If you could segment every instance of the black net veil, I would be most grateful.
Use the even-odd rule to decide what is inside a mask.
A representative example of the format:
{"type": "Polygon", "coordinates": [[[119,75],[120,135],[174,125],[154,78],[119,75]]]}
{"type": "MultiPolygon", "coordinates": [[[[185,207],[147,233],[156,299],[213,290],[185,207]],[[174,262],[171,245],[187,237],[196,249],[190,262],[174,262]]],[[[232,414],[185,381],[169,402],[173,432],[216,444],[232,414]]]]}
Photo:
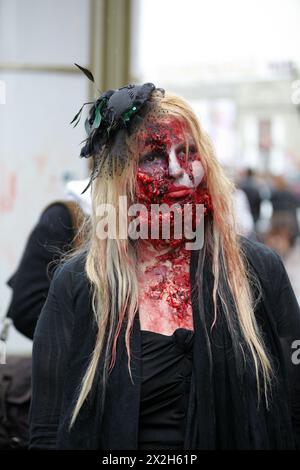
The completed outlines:
{"type": "Polygon", "coordinates": [[[141,130],[146,129],[158,132],[161,122],[167,119],[169,112],[160,106],[160,100],[164,95],[163,90],[154,90],[151,96],[137,115],[132,118],[125,126],[116,131],[98,151],[97,134],[90,138],[96,143],[96,152],[92,153],[91,157],[93,160],[93,167],[90,179],[90,183],[99,176],[104,176],[108,178],[112,178],[116,175],[121,175],[124,170],[130,163],[132,158],[136,158],[135,153],[139,150],[141,143],[141,130]]]}
{"type": "MultiPolygon", "coordinates": [[[[165,91],[161,88],[157,88],[151,83],[146,83],[142,85],[128,85],[115,90],[109,90],[103,93],[93,102],[86,102],[74,117],[70,124],[75,122],[74,127],[78,124],[84,106],[92,104],[85,122],[85,128],[87,135],[80,153],[80,158],[91,158],[93,162],[89,183],[83,192],[87,190],[94,179],[101,174],[110,177],[121,173],[129,162],[130,150],[128,145],[129,141],[134,142],[136,134],[142,123],[157,121],[166,113],[159,105],[159,99],[164,97],[165,91]]],[[[75,64],[93,83],[95,78],[89,70],[75,64]]]]}

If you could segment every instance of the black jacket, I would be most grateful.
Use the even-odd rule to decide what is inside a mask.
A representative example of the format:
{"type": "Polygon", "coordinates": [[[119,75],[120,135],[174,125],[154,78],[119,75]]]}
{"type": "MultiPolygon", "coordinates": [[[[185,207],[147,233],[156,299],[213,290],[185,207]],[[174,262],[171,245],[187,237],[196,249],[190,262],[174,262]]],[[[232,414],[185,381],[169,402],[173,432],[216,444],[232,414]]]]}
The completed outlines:
{"type": "MultiPolygon", "coordinates": [[[[258,409],[256,401],[256,384],[253,364],[241,376],[237,373],[237,367],[226,325],[219,311],[219,327],[211,334],[209,326],[213,313],[211,297],[212,279],[209,262],[206,257],[201,277],[202,293],[193,293],[192,300],[195,336],[193,355],[193,364],[184,449],[246,449],[293,448],[300,445],[300,366],[291,361],[293,339],[300,339],[300,317],[299,308],[281,260],[274,252],[262,245],[244,239],[243,244],[249,264],[254,268],[260,279],[263,295],[256,309],[256,317],[274,365],[276,375],[268,410],[263,399],[258,409]]],[[[116,364],[109,378],[104,414],[100,413],[102,359],[100,359],[92,389],[80,412],[72,430],[68,431],[69,420],[76,401],[79,385],[88,365],[95,342],[96,327],[91,308],[90,290],[84,270],[85,256],[79,255],[56,270],[47,299],[36,328],[33,350],[33,394],[30,415],[30,449],[137,449],[141,366],[140,356],[141,350],[139,315],[135,320],[131,340],[133,385],[128,372],[123,328],[117,349],[116,364]]],[[[191,250],[190,280],[193,287],[198,271],[198,260],[201,252],[191,250]]]]}

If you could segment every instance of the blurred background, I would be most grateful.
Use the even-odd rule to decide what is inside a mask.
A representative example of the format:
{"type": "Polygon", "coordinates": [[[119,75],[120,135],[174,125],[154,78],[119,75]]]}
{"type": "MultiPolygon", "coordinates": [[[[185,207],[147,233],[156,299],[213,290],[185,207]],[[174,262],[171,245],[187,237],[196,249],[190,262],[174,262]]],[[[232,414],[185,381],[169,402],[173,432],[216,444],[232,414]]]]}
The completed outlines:
{"type": "MultiPolygon", "coordinates": [[[[300,300],[299,210],[300,200],[300,0],[11,0],[0,0],[0,316],[5,315],[11,296],[7,281],[17,267],[30,231],[47,204],[64,196],[67,182],[88,176],[86,162],[79,159],[80,143],[85,137],[83,124],[73,128],[69,123],[82,104],[95,97],[95,91],[82,73],[74,66],[75,62],[92,70],[99,90],[119,87],[130,82],[141,83],[149,81],[185,97],[195,109],[203,128],[212,138],[218,158],[236,184],[236,210],[241,233],[268,244],[282,256],[297,296],[300,300]]],[[[8,342],[8,352],[31,352],[31,341],[12,328],[8,342]]]]}

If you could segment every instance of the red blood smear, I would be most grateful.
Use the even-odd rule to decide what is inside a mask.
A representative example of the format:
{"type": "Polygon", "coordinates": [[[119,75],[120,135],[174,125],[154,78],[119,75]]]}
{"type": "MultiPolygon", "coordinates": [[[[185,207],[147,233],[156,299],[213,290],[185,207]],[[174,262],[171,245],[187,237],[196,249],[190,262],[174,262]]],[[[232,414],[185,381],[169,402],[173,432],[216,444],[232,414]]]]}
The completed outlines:
{"type": "MultiPolygon", "coordinates": [[[[138,171],[137,178],[137,196],[138,202],[142,204],[147,208],[148,214],[148,237],[151,238],[151,204],[167,204],[169,207],[176,203],[180,206],[178,210],[180,214],[182,222],[182,233],[184,233],[184,205],[189,204],[192,208],[192,227],[194,231],[197,227],[196,214],[196,204],[204,204],[204,216],[213,210],[210,195],[205,187],[200,186],[194,190],[186,189],[176,193],[169,190],[170,186],[174,187],[174,183],[165,178],[157,178],[138,171]]],[[[158,215],[158,220],[153,221],[154,224],[159,223],[159,239],[152,239],[151,243],[158,248],[163,246],[166,243],[174,247],[182,244],[182,239],[179,240],[174,238],[174,218],[173,213],[169,214],[164,214],[160,212],[158,215]],[[168,242],[163,240],[161,236],[162,232],[162,221],[167,220],[170,216],[170,237],[168,242]]]]}

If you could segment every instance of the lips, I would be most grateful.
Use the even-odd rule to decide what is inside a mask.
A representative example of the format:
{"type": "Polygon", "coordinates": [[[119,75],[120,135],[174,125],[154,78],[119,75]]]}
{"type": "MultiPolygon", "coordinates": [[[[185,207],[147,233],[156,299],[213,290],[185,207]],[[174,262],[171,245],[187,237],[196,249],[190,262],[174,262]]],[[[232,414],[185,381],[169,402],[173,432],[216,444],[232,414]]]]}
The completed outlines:
{"type": "Polygon", "coordinates": [[[180,198],[185,197],[193,193],[194,191],[193,189],[189,189],[185,188],[186,189],[178,189],[167,193],[168,196],[172,198],[180,198]]]}

